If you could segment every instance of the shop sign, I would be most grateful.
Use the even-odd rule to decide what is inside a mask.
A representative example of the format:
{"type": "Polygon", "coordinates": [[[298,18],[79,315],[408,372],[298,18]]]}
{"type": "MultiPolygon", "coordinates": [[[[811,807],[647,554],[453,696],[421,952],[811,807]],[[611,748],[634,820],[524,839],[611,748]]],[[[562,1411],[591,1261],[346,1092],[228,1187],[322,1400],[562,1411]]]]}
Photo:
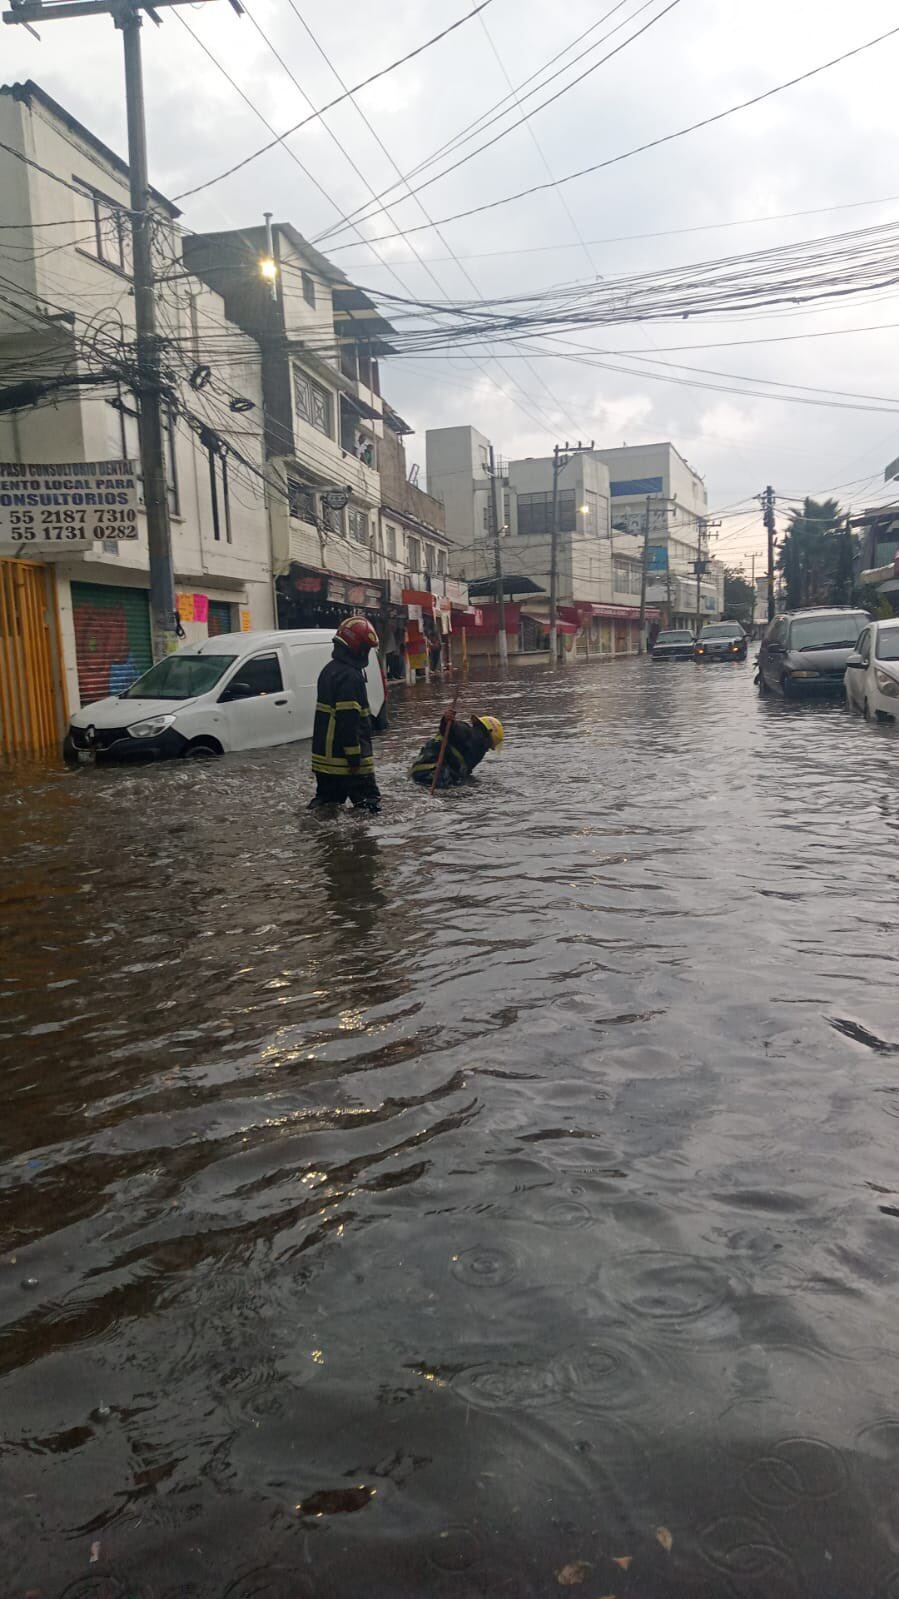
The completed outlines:
{"type": "Polygon", "coordinates": [[[241,608],[239,612],[240,628],[240,632],[248,632],[252,630],[252,624],[251,613],[249,609],[241,608]]]}
{"type": "Polygon", "coordinates": [[[125,460],[57,464],[0,463],[0,547],[44,558],[51,554],[70,554],[111,541],[137,540],[138,533],[137,480],[132,462],[125,460]]]}
{"type": "Polygon", "coordinates": [[[294,581],[295,592],[319,595],[321,593],[322,583],[321,577],[317,575],[297,577],[294,581]]]}
{"type": "Polygon", "coordinates": [[[330,602],[342,604],[347,604],[347,584],[342,580],[333,578],[329,578],[327,596],[330,602]]]}

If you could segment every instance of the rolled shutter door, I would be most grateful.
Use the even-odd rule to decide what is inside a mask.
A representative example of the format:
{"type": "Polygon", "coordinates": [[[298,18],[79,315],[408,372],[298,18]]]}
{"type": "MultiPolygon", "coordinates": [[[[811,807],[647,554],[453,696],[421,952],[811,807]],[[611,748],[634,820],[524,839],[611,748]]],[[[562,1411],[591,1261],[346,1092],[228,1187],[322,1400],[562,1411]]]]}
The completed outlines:
{"type": "Polygon", "coordinates": [[[219,636],[233,631],[232,612],[231,604],[227,602],[209,600],[207,627],[209,636],[219,636]]]}
{"type": "Polygon", "coordinates": [[[152,665],[152,658],[148,598],[145,590],[72,582],[71,587],[80,700],[82,705],[122,692],[152,665]]]}

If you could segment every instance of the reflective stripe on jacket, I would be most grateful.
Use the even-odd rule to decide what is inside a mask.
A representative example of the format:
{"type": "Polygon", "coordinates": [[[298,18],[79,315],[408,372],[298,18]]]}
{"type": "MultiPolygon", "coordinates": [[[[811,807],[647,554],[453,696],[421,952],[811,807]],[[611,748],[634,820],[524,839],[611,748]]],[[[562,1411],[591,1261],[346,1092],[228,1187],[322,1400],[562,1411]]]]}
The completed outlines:
{"type": "Polygon", "coordinates": [[[359,663],[342,644],[335,644],[332,659],[319,675],[312,747],[312,770],[331,777],[374,773],[371,722],[364,671],[359,663]]]}
{"type": "MultiPolygon", "coordinates": [[[[464,783],[492,746],[489,737],[481,728],[454,721],[449,737],[438,786],[442,787],[464,783]]],[[[433,779],[442,741],[440,737],[434,737],[424,745],[412,766],[410,774],[415,782],[430,783],[433,779]]]]}

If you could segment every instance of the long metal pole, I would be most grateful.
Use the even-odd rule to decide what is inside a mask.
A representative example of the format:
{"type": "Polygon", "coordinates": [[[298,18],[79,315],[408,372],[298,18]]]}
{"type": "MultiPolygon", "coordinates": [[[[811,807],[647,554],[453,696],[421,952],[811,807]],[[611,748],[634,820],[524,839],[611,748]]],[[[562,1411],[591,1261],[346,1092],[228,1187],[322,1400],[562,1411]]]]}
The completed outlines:
{"type": "Polygon", "coordinates": [[[701,629],[701,586],[703,562],[703,525],[701,519],[697,523],[697,546],[696,579],[695,620],[695,626],[697,635],[701,629]]]}
{"type": "Polygon", "coordinates": [[[553,453],[553,468],[551,512],[550,585],[550,615],[549,640],[550,660],[552,664],[556,663],[558,654],[557,647],[558,547],[558,480],[561,467],[561,451],[559,445],[555,445],[553,453]]]}
{"type": "Polygon", "coordinates": [[[123,35],[130,183],[134,303],[137,344],[139,435],[149,554],[149,595],[154,659],[159,660],[177,647],[174,581],[161,408],[159,361],[154,296],[147,154],[141,59],[141,15],[135,10],[127,9],[115,20],[123,35]]]}
{"type": "Polygon", "coordinates": [[[494,552],[498,607],[499,634],[498,639],[499,662],[502,667],[508,667],[508,642],[505,623],[506,622],[504,580],[501,549],[501,511],[502,501],[501,488],[497,479],[494,447],[491,442],[488,447],[494,529],[494,552]]]}
{"type": "Polygon", "coordinates": [[[644,535],[642,551],[641,570],[641,582],[638,635],[638,654],[646,653],[645,629],[647,577],[650,530],[651,496],[647,494],[646,501],[644,535]]]}
{"type": "Polygon", "coordinates": [[[767,485],[764,496],[764,520],[767,536],[767,562],[768,584],[767,607],[768,621],[773,620],[775,614],[774,573],[775,495],[772,486],[767,485]]]}

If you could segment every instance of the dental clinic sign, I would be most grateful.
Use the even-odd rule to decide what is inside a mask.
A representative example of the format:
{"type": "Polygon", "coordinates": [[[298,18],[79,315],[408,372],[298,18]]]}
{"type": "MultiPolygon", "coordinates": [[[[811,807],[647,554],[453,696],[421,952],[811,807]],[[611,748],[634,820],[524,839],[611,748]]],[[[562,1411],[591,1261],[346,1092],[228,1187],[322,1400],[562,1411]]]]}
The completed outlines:
{"type": "Polygon", "coordinates": [[[0,550],[43,559],[53,554],[75,553],[108,540],[135,540],[138,533],[138,481],[132,461],[123,460],[72,463],[0,463],[0,550]]]}

